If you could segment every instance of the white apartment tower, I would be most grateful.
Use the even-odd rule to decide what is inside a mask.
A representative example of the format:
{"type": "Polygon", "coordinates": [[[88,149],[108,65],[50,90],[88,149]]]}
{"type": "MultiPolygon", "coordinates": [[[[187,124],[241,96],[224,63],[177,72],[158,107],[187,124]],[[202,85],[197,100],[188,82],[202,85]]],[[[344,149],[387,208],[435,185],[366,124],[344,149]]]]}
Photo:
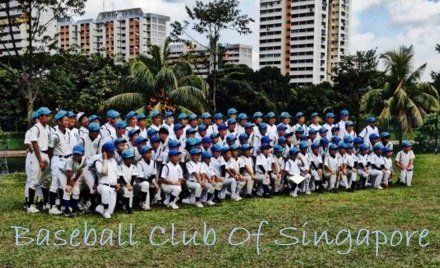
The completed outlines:
{"type": "Polygon", "coordinates": [[[317,84],[323,81],[330,81],[332,68],[348,50],[350,11],[350,0],[260,0],[260,67],[271,66],[279,68],[284,75],[289,75],[292,83],[299,85],[310,84],[317,84]]]}
{"type": "Polygon", "coordinates": [[[30,18],[39,18],[39,25],[46,25],[46,31],[41,35],[35,35],[33,40],[32,47],[36,52],[42,52],[46,51],[47,45],[41,40],[46,37],[54,38],[56,33],[56,22],[53,18],[53,13],[49,10],[43,10],[39,11],[35,8],[30,12],[28,7],[22,5],[16,0],[8,0],[4,1],[0,1],[0,56],[15,55],[14,43],[19,56],[27,52],[29,45],[29,24],[30,18]],[[11,24],[12,35],[11,37],[9,25],[11,24]]]}
{"type": "Polygon", "coordinates": [[[80,48],[82,53],[89,54],[97,53],[118,60],[122,59],[129,60],[135,58],[140,54],[146,54],[148,50],[147,44],[150,43],[157,45],[162,46],[166,37],[166,24],[170,17],[149,13],[145,13],[139,8],[104,12],[100,12],[96,20],[91,19],[81,20],[75,22],[70,18],[63,18],[58,21],[59,41],[59,48],[66,49],[74,45],[80,48]]]}

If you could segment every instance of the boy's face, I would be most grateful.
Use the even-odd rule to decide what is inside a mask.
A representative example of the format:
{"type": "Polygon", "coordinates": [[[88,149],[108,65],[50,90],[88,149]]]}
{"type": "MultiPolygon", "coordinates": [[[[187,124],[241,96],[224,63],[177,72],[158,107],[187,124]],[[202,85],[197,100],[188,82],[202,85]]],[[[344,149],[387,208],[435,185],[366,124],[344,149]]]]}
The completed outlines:
{"type": "Polygon", "coordinates": [[[137,121],[137,123],[139,127],[144,128],[146,127],[147,123],[146,119],[141,119],[137,121]]]}
{"type": "Polygon", "coordinates": [[[117,150],[121,152],[125,149],[125,143],[121,142],[122,143],[118,143],[117,146],[117,150]]]}
{"type": "Polygon", "coordinates": [[[239,150],[233,150],[231,153],[232,157],[236,158],[237,157],[238,157],[239,152],[237,151],[239,150]]]}
{"type": "Polygon", "coordinates": [[[313,124],[318,124],[320,120],[319,116],[316,116],[312,118],[311,121],[313,124]]]}
{"type": "Polygon", "coordinates": [[[271,126],[272,125],[276,122],[276,118],[272,117],[270,118],[268,118],[268,122],[271,126]]]}
{"type": "Polygon", "coordinates": [[[117,127],[116,132],[118,136],[122,136],[126,133],[126,129],[124,128],[118,128],[117,127]]]}
{"type": "Polygon", "coordinates": [[[150,161],[152,158],[152,152],[151,150],[146,152],[142,155],[142,158],[146,161],[150,161]]]}
{"type": "Polygon", "coordinates": [[[264,156],[268,156],[269,154],[269,149],[267,148],[263,150],[262,149],[262,153],[264,156]]]}
{"type": "Polygon", "coordinates": [[[49,123],[49,122],[51,119],[51,115],[42,115],[39,117],[39,122],[40,120],[41,124],[45,124],[49,123]]]}
{"type": "Polygon", "coordinates": [[[299,154],[291,154],[289,155],[290,159],[295,160],[296,160],[296,159],[298,155],[299,154]]]}
{"type": "Polygon", "coordinates": [[[211,159],[209,158],[202,158],[202,161],[208,165],[210,164],[211,159]]]}
{"type": "Polygon", "coordinates": [[[329,150],[329,154],[332,156],[335,156],[337,151],[338,150],[329,150]]]}
{"type": "Polygon", "coordinates": [[[151,147],[155,150],[159,147],[160,143],[158,140],[157,142],[153,142],[151,143],[151,147]]]}
{"type": "Polygon", "coordinates": [[[133,164],[134,160],[134,158],[126,158],[124,159],[123,160],[124,164],[128,166],[131,166],[129,165],[133,164]]]}
{"type": "Polygon", "coordinates": [[[174,123],[174,117],[172,116],[168,116],[170,117],[167,117],[165,121],[166,123],[166,124],[170,125],[174,123]]]}
{"type": "Polygon", "coordinates": [[[226,161],[230,159],[231,157],[231,151],[228,151],[224,153],[223,156],[226,161]]]}
{"type": "Polygon", "coordinates": [[[89,121],[87,116],[84,116],[82,117],[80,122],[81,126],[86,127],[89,125],[89,121]]]}
{"type": "Polygon", "coordinates": [[[75,126],[76,121],[76,117],[69,117],[69,128],[71,128],[75,126]]]}
{"type": "Polygon", "coordinates": [[[132,117],[129,121],[129,125],[133,127],[134,126],[136,125],[138,121],[137,117],[132,117]]]}
{"type": "Polygon", "coordinates": [[[169,159],[173,164],[177,164],[180,158],[180,154],[176,155],[174,155],[169,158],[169,159]]]}
{"type": "Polygon", "coordinates": [[[408,152],[411,150],[411,147],[403,147],[403,151],[407,153],[408,152]]]}
{"type": "Polygon", "coordinates": [[[97,138],[100,133],[99,131],[90,131],[89,133],[89,137],[93,140],[97,138]]]}
{"type": "Polygon", "coordinates": [[[62,119],[58,121],[59,126],[63,128],[68,128],[70,125],[70,121],[68,117],[63,117],[62,119]]]}
{"type": "Polygon", "coordinates": [[[191,155],[191,160],[194,162],[199,162],[200,158],[200,154],[194,154],[196,155],[191,155]]]}
{"type": "Polygon", "coordinates": [[[288,118],[282,118],[281,121],[283,124],[288,125],[290,122],[290,118],[286,117],[288,118]]]}
{"type": "Polygon", "coordinates": [[[212,119],[210,118],[206,118],[202,119],[203,124],[206,125],[210,125],[212,121],[212,119]]]}
{"type": "Polygon", "coordinates": [[[303,125],[305,121],[305,117],[303,116],[302,116],[298,118],[297,119],[297,123],[302,125],[302,123],[303,125]]]}
{"type": "Polygon", "coordinates": [[[161,124],[161,120],[162,120],[160,116],[157,116],[153,118],[152,123],[155,125],[160,125],[161,124]]]}
{"type": "Polygon", "coordinates": [[[249,157],[251,155],[251,151],[252,150],[248,149],[244,151],[243,154],[245,157],[249,157]]]}
{"type": "Polygon", "coordinates": [[[73,154],[73,161],[76,162],[81,162],[83,156],[79,154],[73,154]]]}

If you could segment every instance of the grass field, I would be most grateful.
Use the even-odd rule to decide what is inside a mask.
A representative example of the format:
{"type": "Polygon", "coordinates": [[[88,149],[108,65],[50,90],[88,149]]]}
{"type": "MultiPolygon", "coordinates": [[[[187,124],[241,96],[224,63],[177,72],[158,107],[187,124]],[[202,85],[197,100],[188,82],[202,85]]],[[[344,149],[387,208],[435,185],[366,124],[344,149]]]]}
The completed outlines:
{"type": "MultiPolygon", "coordinates": [[[[157,208],[150,212],[136,212],[132,216],[117,212],[109,221],[95,215],[82,215],[75,218],[67,218],[45,214],[29,215],[22,210],[24,174],[16,174],[0,177],[0,227],[0,267],[127,267],[150,266],[165,267],[328,267],[440,267],[440,190],[438,186],[440,175],[438,167],[440,155],[417,155],[414,183],[413,188],[391,188],[381,191],[368,190],[351,193],[341,192],[337,194],[326,193],[321,195],[301,196],[296,199],[286,196],[278,196],[272,199],[248,199],[237,203],[227,202],[214,207],[199,209],[182,205],[180,210],[173,211],[163,208],[157,208]],[[29,233],[22,235],[36,239],[39,228],[50,229],[49,246],[34,243],[16,247],[15,230],[12,226],[19,226],[29,229],[29,233]],[[256,234],[261,221],[269,222],[262,225],[257,248],[257,236],[251,235],[248,241],[238,246],[231,245],[228,241],[232,230],[237,227],[245,228],[252,234],[256,234]],[[84,244],[84,223],[97,231],[98,239],[93,247],[84,244]],[[103,228],[113,229],[113,245],[98,245],[103,228]],[[211,246],[205,245],[203,235],[205,221],[207,229],[214,228],[217,242],[211,246]],[[122,224],[122,240],[129,240],[129,223],[133,225],[132,240],[139,242],[131,247],[128,242],[118,246],[118,224],[122,224]],[[324,239],[314,246],[314,231],[318,237],[326,230],[329,240],[336,240],[327,246],[324,239]],[[201,245],[183,245],[182,238],[184,231],[188,242],[194,231],[198,232],[195,241],[201,245]],[[357,246],[367,234],[362,231],[357,242],[358,231],[362,228],[370,230],[368,246],[364,240],[361,246],[357,246]],[[77,247],[71,246],[69,239],[74,229],[79,229],[80,235],[71,242],[81,244],[77,247]],[[66,246],[54,246],[53,243],[63,243],[55,238],[55,231],[64,229],[57,235],[66,240],[66,246]],[[153,228],[159,226],[164,227],[164,235],[157,227],[152,236],[152,243],[166,243],[160,246],[151,246],[150,237],[153,228]],[[388,242],[378,247],[378,256],[376,256],[376,236],[379,242],[383,242],[385,235],[388,242]],[[181,242],[172,246],[171,230],[172,222],[175,228],[174,243],[181,242]],[[407,246],[406,230],[410,233],[417,232],[411,237],[407,246]],[[309,245],[303,245],[303,232],[307,232],[304,241],[313,240],[309,245]],[[297,238],[297,245],[283,246],[278,244],[293,244],[297,238]],[[351,240],[347,234],[343,229],[350,230],[351,240]],[[392,244],[398,246],[390,246],[390,240],[394,231],[392,244]],[[401,244],[399,234],[396,229],[403,234],[401,244]],[[428,234],[422,229],[430,230],[428,234]]],[[[246,230],[241,229],[232,234],[230,243],[239,243],[247,238],[246,230]]],[[[18,239],[19,244],[25,244],[29,239],[18,239]]],[[[213,243],[212,233],[205,242],[213,243]]],[[[88,243],[93,243],[93,236],[89,236],[88,243]]],[[[103,238],[108,238],[110,232],[106,231],[103,238]]]]}

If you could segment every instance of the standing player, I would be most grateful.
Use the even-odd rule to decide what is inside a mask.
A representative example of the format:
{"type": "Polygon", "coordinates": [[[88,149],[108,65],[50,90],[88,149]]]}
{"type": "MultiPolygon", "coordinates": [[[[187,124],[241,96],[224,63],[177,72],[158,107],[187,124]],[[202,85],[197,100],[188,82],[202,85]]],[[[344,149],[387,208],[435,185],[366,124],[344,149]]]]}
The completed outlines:
{"type": "Polygon", "coordinates": [[[401,143],[402,150],[397,153],[395,161],[397,166],[400,170],[400,172],[398,184],[410,187],[412,183],[413,172],[414,166],[414,162],[415,156],[413,151],[412,150],[412,146],[410,142],[405,140],[401,143]]]}

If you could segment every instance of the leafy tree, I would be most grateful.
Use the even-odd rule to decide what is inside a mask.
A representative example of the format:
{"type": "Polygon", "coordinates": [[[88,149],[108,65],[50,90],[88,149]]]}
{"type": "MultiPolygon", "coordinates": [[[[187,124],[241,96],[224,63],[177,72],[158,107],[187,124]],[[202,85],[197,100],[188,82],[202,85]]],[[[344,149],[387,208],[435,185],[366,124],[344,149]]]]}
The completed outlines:
{"type": "Polygon", "coordinates": [[[371,89],[378,88],[382,86],[385,82],[383,73],[377,70],[378,62],[378,58],[376,54],[376,50],[369,50],[367,51],[358,51],[353,55],[347,55],[343,56],[337,66],[333,71],[333,76],[335,95],[338,101],[338,108],[347,108],[356,119],[356,129],[359,129],[359,121],[362,96],[371,89]]]}
{"type": "Polygon", "coordinates": [[[321,116],[327,111],[332,109],[335,105],[338,100],[335,94],[331,85],[327,82],[325,82],[315,85],[309,85],[302,87],[297,87],[292,89],[292,93],[287,107],[289,107],[291,113],[295,114],[296,112],[301,111],[308,115],[314,112],[317,112],[321,114],[321,116]]]}
{"type": "Polygon", "coordinates": [[[180,61],[174,64],[169,60],[169,40],[166,40],[163,48],[150,44],[147,56],[141,56],[130,64],[130,75],[126,83],[126,90],[122,93],[112,97],[104,102],[101,108],[116,106],[136,107],[143,108],[147,110],[156,110],[160,111],[167,110],[190,110],[197,113],[203,112],[206,108],[206,97],[209,92],[209,86],[203,78],[193,73],[193,69],[191,65],[184,61],[180,61]]]}
{"type": "MultiPolygon", "coordinates": [[[[1,1],[0,8],[7,14],[5,19],[8,23],[6,27],[1,27],[0,34],[7,35],[12,42],[12,50],[7,50],[10,57],[15,56],[15,65],[3,62],[0,63],[0,67],[10,73],[12,77],[17,73],[15,70],[18,70],[18,80],[17,81],[20,87],[19,93],[23,96],[26,101],[28,124],[30,124],[30,118],[33,110],[34,102],[38,94],[38,88],[34,86],[35,81],[41,78],[42,73],[45,71],[42,66],[38,66],[37,54],[43,54],[45,57],[55,45],[55,40],[51,37],[46,35],[49,25],[67,14],[84,14],[85,0],[58,0],[60,1],[46,0],[33,1],[25,0],[19,0],[17,1],[1,1]],[[28,42],[24,51],[17,45],[15,32],[20,29],[22,24],[26,24],[27,37],[25,38],[28,42]],[[17,8],[12,4],[16,2],[20,3],[17,8]],[[23,14],[17,19],[16,13],[23,14]],[[41,47],[36,47],[37,42],[41,44],[41,47]]],[[[2,43],[5,49],[6,44],[2,43]]]]}
{"type": "MultiPolygon", "coordinates": [[[[431,73],[431,77],[433,80],[432,84],[439,94],[440,94],[440,72],[436,72],[432,71],[431,73]]],[[[436,46],[435,50],[439,53],[440,53],[440,44],[436,44],[436,46]]]]}
{"type": "Polygon", "coordinates": [[[188,41],[188,38],[194,41],[195,39],[188,35],[187,32],[188,27],[203,35],[208,39],[209,45],[203,47],[206,47],[210,56],[209,60],[210,64],[209,73],[213,75],[212,98],[212,102],[213,110],[216,110],[216,85],[217,79],[215,78],[217,74],[218,66],[219,49],[218,46],[221,34],[225,30],[232,30],[244,35],[252,33],[249,27],[249,23],[255,21],[247,15],[240,14],[242,12],[238,9],[239,1],[235,0],[214,0],[206,3],[202,1],[196,1],[195,5],[192,9],[186,6],[186,10],[192,22],[184,21],[183,24],[177,21],[171,24],[173,29],[171,35],[174,40],[184,41],[188,41]],[[186,37],[181,37],[186,34],[186,37]]]}
{"type": "Polygon", "coordinates": [[[415,133],[415,139],[418,144],[420,144],[421,148],[425,151],[432,151],[433,148],[438,153],[439,145],[440,125],[440,119],[439,114],[429,114],[425,119],[423,123],[417,130],[415,133]]]}
{"type": "Polygon", "coordinates": [[[392,116],[396,117],[401,128],[406,132],[411,132],[413,128],[422,124],[424,115],[440,110],[438,93],[433,86],[427,83],[421,83],[420,78],[427,64],[424,64],[413,70],[413,61],[414,55],[412,47],[401,46],[398,50],[390,50],[381,55],[381,59],[383,59],[386,68],[387,78],[387,82],[383,88],[371,90],[364,95],[362,102],[362,109],[367,112],[371,112],[380,109],[379,120],[387,120],[392,116]]]}

